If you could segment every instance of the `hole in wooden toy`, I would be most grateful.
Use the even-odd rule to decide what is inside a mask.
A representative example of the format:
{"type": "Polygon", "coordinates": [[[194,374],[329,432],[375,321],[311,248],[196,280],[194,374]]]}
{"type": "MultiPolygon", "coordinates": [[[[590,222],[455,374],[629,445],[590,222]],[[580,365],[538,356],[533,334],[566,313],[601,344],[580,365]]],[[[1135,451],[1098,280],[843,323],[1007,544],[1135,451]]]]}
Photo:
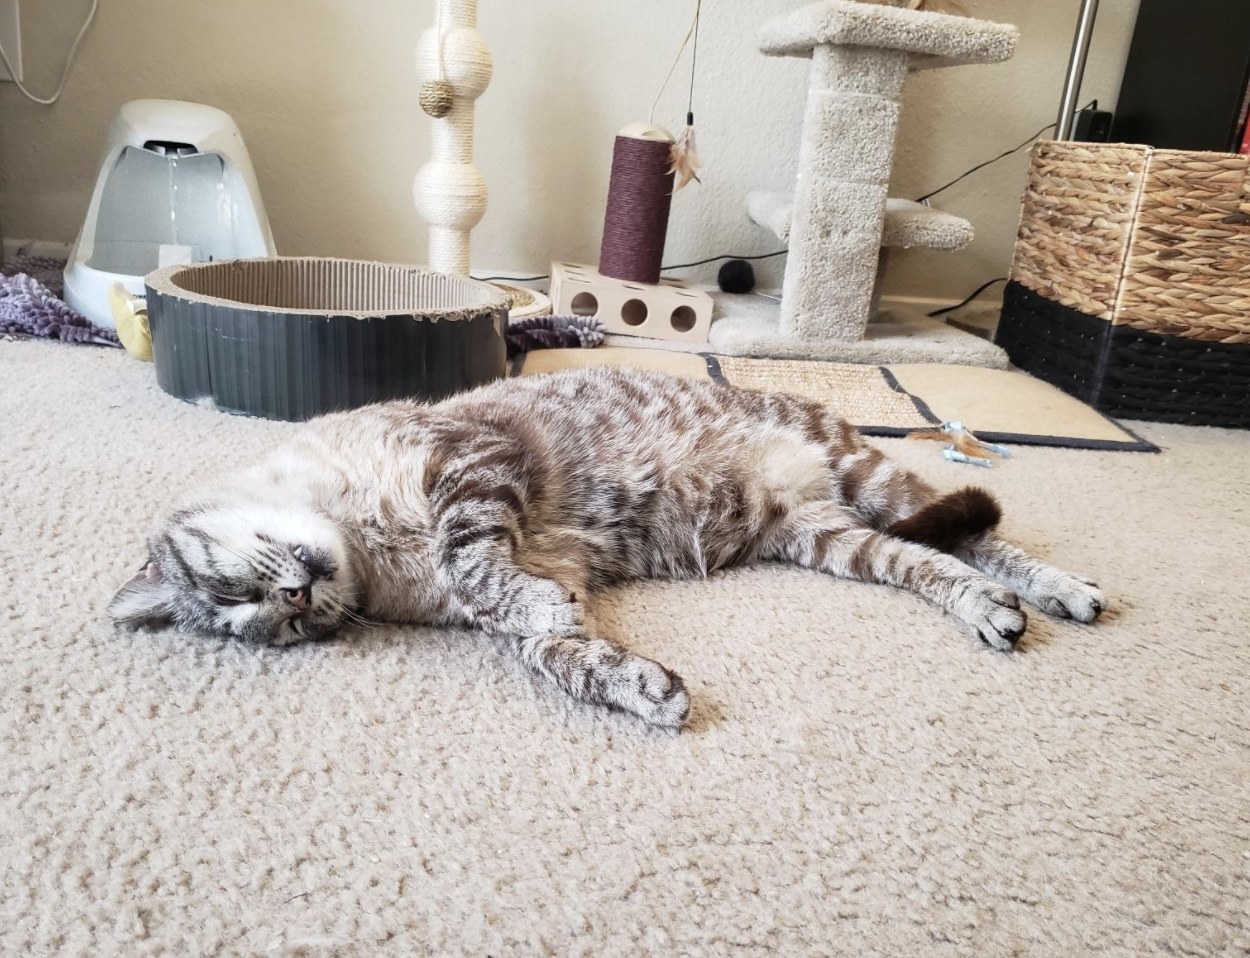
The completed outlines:
{"type": "Polygon", "coordinates": [[[648,309],[645,303],[638,299],[630,299],[625,302],[621,309],[621,318],[627,325],[636,327],[644,323],[648,314],[648,309]]]}
{"type": "Polygon", "coordinates": [[[596,297],[592,294],[588,292],[582,292],[573,297],[571,304],[572,311],[575,315],[582,316],[593,316],[597,314],[599,304],[596,297]]]}
{"type": "Polygon", "coordinates": [[[672,312],[670,320],[672,327],[679,332],[688,332],[692,330],[696,323],[697,317],[694,309],[688,306],[680,306],[672,312]]]}

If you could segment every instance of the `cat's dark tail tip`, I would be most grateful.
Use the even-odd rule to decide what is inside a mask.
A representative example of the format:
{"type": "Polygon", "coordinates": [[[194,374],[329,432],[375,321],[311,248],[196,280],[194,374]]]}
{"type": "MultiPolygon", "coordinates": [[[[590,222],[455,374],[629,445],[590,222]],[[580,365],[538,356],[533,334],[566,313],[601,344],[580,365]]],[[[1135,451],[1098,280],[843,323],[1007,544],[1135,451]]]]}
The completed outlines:
{"type": "Polygon", "coordinates": [[[1001,509],[996,499],[986,490],[976,487],[967,487],[944,496],[925,506],[912,515],[895,523],[886,530],[890,535],[950,553],[977,536],[996,527],[1001,519],[1001,509]]]}

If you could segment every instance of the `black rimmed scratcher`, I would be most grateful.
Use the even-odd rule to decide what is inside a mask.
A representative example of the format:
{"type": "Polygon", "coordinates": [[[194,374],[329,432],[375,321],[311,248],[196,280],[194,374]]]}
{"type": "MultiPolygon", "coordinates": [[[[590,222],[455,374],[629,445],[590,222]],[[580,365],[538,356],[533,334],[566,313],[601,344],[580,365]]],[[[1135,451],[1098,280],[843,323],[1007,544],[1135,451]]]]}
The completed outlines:
{"type": "Polygon", "coordinates": [[[145,277],[157,381],[166,392],[189,401],[209,400],[225,411],[290,421],[405,396],[433,400],[503,377],[506,371],[507,295],[484,283],[407,266],[331,258],[267,258],[165,267],[145,277]]]}

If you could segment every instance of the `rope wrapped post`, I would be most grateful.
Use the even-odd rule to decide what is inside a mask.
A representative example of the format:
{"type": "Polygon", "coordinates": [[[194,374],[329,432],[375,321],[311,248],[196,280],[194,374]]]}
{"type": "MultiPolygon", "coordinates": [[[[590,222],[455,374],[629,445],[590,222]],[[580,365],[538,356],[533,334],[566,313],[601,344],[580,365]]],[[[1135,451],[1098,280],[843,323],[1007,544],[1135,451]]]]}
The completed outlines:
{"type": "Polygon", "coordinates": [[[477,0],[437,0],[436,24],[422,33],[416,52],[417,72],[421,85],[421,105],[433,119],[431,158],[417,174],[412,191],[418,213],[429,223],[429,266],[436,271],[467,275],[470,268],[470,230],[480,221],[486,209],[487,187],[473,161],[474,103],[490,83],[493,67],[492,57],[476,27],[477,0]]]}
{"type": "Polygon", "coordinates": [[[659,283],[674,182],[670,159],[673,138],[666,130],[646,124],[633,124],[621,130],[615,139],[601,250],[599,272],[606,277],[649,284],[659,283]]]}

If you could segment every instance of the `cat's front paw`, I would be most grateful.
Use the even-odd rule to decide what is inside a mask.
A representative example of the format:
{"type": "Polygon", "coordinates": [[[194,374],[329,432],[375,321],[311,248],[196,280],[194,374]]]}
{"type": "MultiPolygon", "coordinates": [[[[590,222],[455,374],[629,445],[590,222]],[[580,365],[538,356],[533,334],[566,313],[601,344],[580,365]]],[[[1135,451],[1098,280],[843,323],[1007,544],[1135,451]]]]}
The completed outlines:
{"type": "Polygon", "coordinates": [[[970,625],[983,642],[998,651],[1011,651],[1027,626],[1027,616],[1020,609],[1019,598],[1009,590],[991,584],[984,587],[971,590],[964,597],[961,618],[970,625]]]}
{"type": "Polygon", "coordinates": [[[614,683],[617,693],[614,704],[637,715],[649,724],[669,728],[679,728],[686,720],[690,707],[690,697],[680,676],[651,660],[638,656],[633,656],[620,666],[614,683]]]}
{"type": "Polygon", "coordinates": [[[1096,620],[1107,607],[1107,599],[1094,583],[1086,579],[1063,572],[1046,585],[1035,598],[1035,604],[1050,615],[1060,618],[1067,618],[1084,623],[1090,623],[1096,620]]]}

